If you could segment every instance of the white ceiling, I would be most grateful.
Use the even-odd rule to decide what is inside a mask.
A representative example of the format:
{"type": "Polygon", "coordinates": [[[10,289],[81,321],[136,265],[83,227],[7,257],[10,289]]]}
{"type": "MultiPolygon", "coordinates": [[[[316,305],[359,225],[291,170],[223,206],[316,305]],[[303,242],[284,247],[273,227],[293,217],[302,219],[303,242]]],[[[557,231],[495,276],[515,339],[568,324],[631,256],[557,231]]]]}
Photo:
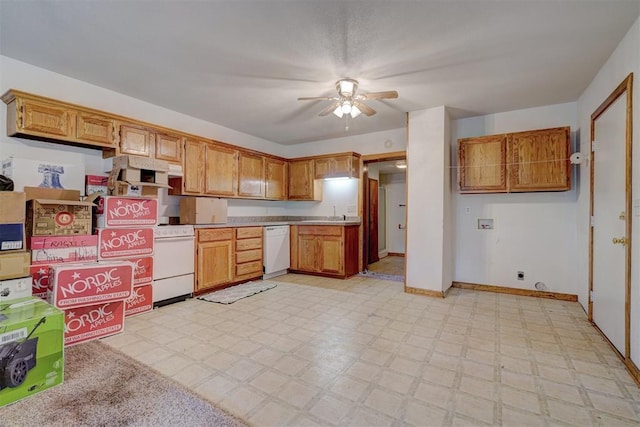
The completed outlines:
{"type": "Polygon", "coordinates": [[[278,143],[290,144],[403,127],[405,122],[404,112],[444,105],[451,107],[456,118],[576,101],[640,13],[640,0],[568,0],[334,1],[326,0],[282,1],[267,0],[167,1],[38,1],[0,0],[0,54],[278,143]],[[302,96],[333,96],[335,80],[346,77],[358,79],[362,93],[397,89],[400,99],[368,102],[379,114],[353,119],[346,134],[344,121],[333,116],[317,117],[328,101],[296,101],[302,96]]]}

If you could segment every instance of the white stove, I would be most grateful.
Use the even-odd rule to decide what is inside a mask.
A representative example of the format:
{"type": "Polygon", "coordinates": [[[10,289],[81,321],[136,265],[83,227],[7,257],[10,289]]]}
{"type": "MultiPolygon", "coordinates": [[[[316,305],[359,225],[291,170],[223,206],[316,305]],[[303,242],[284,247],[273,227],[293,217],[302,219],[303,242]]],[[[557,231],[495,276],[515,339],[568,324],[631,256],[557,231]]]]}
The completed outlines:
{"type": "Polygon", "coordinates": [[[193,295],[194,287],[195,257],[195,233],[193,225],[167,225],[165,226],[155,226],[154,231],[154,240],[155,248],[154,252],[153,295],[153,301],[155,306],[183,300],[193,295]]]}

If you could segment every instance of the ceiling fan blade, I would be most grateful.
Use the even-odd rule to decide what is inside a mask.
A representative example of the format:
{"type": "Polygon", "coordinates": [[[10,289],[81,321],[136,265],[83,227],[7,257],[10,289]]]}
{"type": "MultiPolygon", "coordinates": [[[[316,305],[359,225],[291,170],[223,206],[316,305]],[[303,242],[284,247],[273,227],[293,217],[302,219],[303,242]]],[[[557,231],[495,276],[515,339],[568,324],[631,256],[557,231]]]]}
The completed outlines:
{"type": "Polygon", "coordinates": [[[325,116],[331,113],[337,108],[339,104],[337,103],[333,103],[327,107],[319,113],[319,116],[325,116]]]}
{"type": "Polygon", "coordinates": [[[363,103],[357,103],[356,105],[360,110],[363,113],[368,116],[372,116],[372,115],[376,114],[376,111],[370,107],[363,103]]]}
{"type": "Polygon", "coordinates": [[[375,92],[363,94],[359,95],[365,100],[380,99],[387,99],[398,98],[398,94],[397,91],[387,91],[383,92],[375,92]]]}
{"type": "Polygon", "coordinates": [[[300,100],[337,100],[337,98],[335,97],[301,97],[296,99],[300,100]]]}

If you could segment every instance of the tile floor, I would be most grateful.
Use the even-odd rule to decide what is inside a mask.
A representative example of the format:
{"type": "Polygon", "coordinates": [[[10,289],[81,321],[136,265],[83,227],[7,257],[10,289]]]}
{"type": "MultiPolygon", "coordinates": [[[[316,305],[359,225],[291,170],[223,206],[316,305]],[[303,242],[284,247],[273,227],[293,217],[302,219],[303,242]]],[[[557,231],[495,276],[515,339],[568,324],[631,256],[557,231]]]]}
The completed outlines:
{"type": "Polygon", "coordinates": [[[609,346],[587,321],[584,312],[577,303],[453,289],[445,300],[402,293],[402,283],[358,277],[346,281],[298,275],[276,277],[278,287],[227,306],[193,299],[157,309],[153,312],[127,319],[125,333],[103,340],[257,426],[405,426],[463,426],[474,425],[539,426],[639,425],[640,415],[640,391],[609,346]]]}
{"type": "Polygon", "coordinates": [[[397,256],[387,256],[374,263],[368,265],[367,269],[372,272],[395,275],[404,276],[405,272],[405,258],[397,256]]]}

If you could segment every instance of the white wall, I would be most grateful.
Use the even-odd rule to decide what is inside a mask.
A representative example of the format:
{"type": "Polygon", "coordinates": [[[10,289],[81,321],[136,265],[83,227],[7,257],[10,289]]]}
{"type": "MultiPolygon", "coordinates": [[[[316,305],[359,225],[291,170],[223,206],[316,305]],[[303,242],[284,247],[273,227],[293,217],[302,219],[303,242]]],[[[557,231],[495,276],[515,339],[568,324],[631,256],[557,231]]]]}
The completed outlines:
{"type": "Polygon", "coordinates": [[[399,229],[398,224],[405,226],[406,216],[406,206],[399,205],[406,205],[406,173],[394,173],[380,175],[381,183],[386,190],[387,204],[387,251],[393,253],[405,253],[405,229],[399,229]]]}
{"type": "Polygon", "coordinates": [[[407,210],[406,286],[439,292],[445,291],[451,284],[450,236],[447,234],[451,220],[448,215],[449,185],[449,117],[445,107],[438,107],[409,113],[407,156],[407,178],[408,182],[407,193],[408,203],[407,210]]]}
{"type": "MultiPolygon", "coordinates": [[[[640,366],[640,327],[635,325],[640,325],[640,269],[638,268],[640,256],[640,133],[640,108],[638,101],[640,94],[640,20],[637,20],[594,79],[578,100],[578,110],[581,133],[580,151],[584,154],[589,154],[590,134],[590,117],[597,107],[601,105],[613,90],[632,72],[634,73],[633,92],[633,159],[632,198],[633,202],[632,231],[631,312],[631,359],[640,366]]],[[[577,242],[577,256],[579,291],[580,302],[586,308],[587,304],[589,260],[588,256],[589,232],[589,213],[590,193],[588,185],[583,185],[578,191],[577,242]]],[[[589,183],[589,162],[584,162],[580,170],[581,182],[589,183]]]]}
{"type": "Polygon", "coordinates": [[[562,104],[456,120],[452,124],[451,150],[452,154],[451,187],[455,217],[455,226],[453,234],[455,245],[455,264],[453,280],[457,281],[527,289],[534,290],[535,282],[543,282],[549,291],[573,294],[578,292],[576,245],[576,193],[580,183],[573,180],[571,192],[555,192],[500,194],[458,194],[457,189],[457,138],[563,126],[570,126],[574,136],[577,129],[577,105],[573,103],[562,104]],[[494,220],[494,230],[478,230],[477,218],[489,218],[494,220]],[[524,271],[525,281],[516,280],[517,271],[524,271]]]}

